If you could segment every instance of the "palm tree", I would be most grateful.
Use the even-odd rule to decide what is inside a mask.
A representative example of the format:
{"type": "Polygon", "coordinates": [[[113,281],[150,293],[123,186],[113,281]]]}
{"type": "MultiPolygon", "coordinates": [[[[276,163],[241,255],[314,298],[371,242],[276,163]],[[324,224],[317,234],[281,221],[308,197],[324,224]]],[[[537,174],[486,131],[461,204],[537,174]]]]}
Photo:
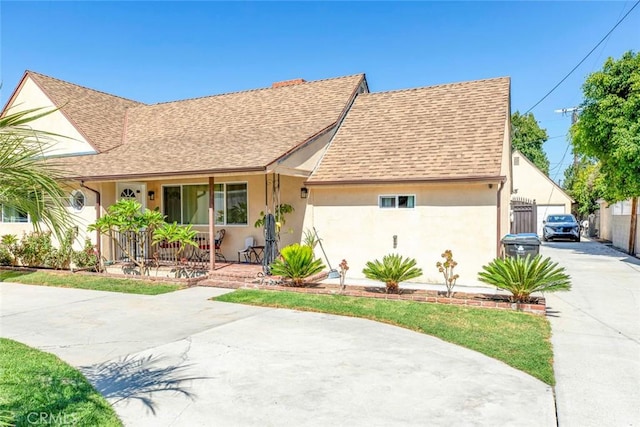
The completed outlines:
{"type": "Polygon", "coordinates": [[[0,116],[0,207],[28,215],[35,229],[40,231],[43,224],[61,238],[70,225],[70,215],[65,208],[65,193],[61,184],[63,173],[59,167],[44,155],[47,148],[54,142],[52,138],[61,136],[47,132],[34,130],[30,127],[30,123],[56,110],[30,109],[0,116]]]}

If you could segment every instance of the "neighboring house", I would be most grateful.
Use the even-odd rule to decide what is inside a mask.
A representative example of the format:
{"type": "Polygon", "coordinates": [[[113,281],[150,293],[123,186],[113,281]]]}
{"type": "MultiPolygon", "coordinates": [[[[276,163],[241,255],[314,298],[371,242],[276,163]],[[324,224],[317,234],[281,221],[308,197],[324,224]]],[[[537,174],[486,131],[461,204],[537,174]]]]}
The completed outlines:
{"type": "MultiPolygon", "coordinates": [[[[98,242],[106,259],[113,257],[106,239],[86,232],[86,227],[120,198],[134,198],[147,208],[161,210],[170,222],[189,224],[210,237],[218,227],[228,231],[221,251],[232,261],[248,235],[263,243],[262,231],[253,225],[262,212],[284,202],[295,207],[281,233],[281,247],[301,240],[304,229],[317,228],[333,268],[344,258],[350,263],[349,277],[360,277],[365,262],[395,251],[417,259],[425,274],[416,280],[442,281],[435,265],[444,249],[453,250],[462,282],[474,282],[479,269],[500,252],[500,238],[509,231],[509,201],[512,189],[510,147],[510,80],[502,78],[370,94],[364,74],[307,82],[301,79],[277,83],[269,88],[149,105],[117,97],[36,73],[27,71],[3,111],[39,107],[60,108],[57,112],[34,123],[33,127],[71,137],[63,140],[48,154],[60,156],[70,183],[70,210],[77,212],[80,232],[98,242]],[[210,207],[215,214],[215,224],[209,224],[210,207]]],[[[11,221],[17,216],[7,215],[0,225],[0,235],[29,229],[28,224],[11,221]]]]}
{"type": "Polygon", "coordinates": [[[393,252],[415,258],[423,271],[422,281],[442,282],[442,276],[435,267],[445,249],[452,249],[461,283],[475,282],[478,271],[500,252],[500,238],[509,232],[509,202],[511,191],[510,151],[510,81],[507,77],[388,92],[363,94],[358,96],[320,163],[305,184],[311,189],[304,226],[315,226],[323,240],[325,250],[332,260],[346,259],[350,266],[349,276],[360,277],[366,262],[393,252]]]}
{"type": "Polygon", "coordinates": [[[537,234],[542,237],[543,221],[547,215],[554,214],[571,213],[573,199],[559,186],[538,168],[518,150],[514,150],[512,154],[513,192],[515,197],[535,200],[537,209],[537,234]]]}

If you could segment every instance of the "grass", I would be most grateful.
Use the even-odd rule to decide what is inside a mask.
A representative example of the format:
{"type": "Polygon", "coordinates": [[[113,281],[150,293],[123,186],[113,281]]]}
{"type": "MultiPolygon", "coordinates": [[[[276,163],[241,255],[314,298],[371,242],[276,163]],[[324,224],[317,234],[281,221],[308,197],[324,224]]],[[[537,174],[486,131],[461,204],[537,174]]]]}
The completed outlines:
{"type": "Polygon", "coordinates": [[[39,271],[34,272],[7,270],[0,270],[0,282],[11,282],[35,285],[63,287],[106,291],[137,294],[154,295],[166,293],[182,289],[181,285],[173,283],[151,282],[139,280],[114,278],[80,274],[68,274],[54,273],[39,271]]]}
{"type": "Polygon", "coordinates": [[[123,426],[110,405],[93,387],[80,372],[51,354],[40,351],[10,339],[0,338],[0,426],[13,425],[17,426],[40,425],[110,426],[123,426]]]}
{"type": "Polygon", "coordinates": [[[553,370],[553,355],[550,340],[550,325],[546,318],[525,313],[405,301],[350,297],[338,295],[316,295],[291,292],[248,290],[238,290],[213,299],[218,301],[328,313],[369,319],[391,324],[434,336],[455,344],[474,350],[496,359],[527,373],[550,385],[555,385],[553,370]]]}

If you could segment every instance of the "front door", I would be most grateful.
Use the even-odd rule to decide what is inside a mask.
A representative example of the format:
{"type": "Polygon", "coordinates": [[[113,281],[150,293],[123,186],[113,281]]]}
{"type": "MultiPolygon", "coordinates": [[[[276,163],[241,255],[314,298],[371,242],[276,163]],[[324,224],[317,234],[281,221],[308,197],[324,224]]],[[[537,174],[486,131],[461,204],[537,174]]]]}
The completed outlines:
{"type": "Polygon", "coordinates": [[[122,183],[117,183],[116,190],[117,200],[126,199],[134,199],[142,205],[142,210],[146,209],[146,199],[145,195],[146,191],[146,184],[142,183],[128,182],[124,182],[122,183]]]}

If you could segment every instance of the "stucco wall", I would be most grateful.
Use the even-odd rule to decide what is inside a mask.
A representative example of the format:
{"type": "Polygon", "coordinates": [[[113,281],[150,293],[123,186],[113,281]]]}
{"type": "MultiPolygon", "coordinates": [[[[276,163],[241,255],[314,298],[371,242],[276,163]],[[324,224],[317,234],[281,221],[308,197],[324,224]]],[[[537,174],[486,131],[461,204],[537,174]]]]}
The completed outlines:
{"type": "MultiPolygon", "coordinates": [[[[363,278],[362,270],[368,260],[379,259],[390,253],[396,253],[416,259],[424,274],[413,281],[442,283],[442,277],[435,266],[444,250],[451,249],[459,264],[456,271],[460,275],[459,284],[477,284],[476,277],[482,266],[495,257],[497,224],[496,201],[496,185],[489,189],[487,184],[432,185],[324,187],[312,187],[305,217],[305,228],[316,226],[332,266],[336,268],[342,259],[346,259],[350,266],[348,277],[363,278]],[[382,209],[378,207],[378,195],[415,194],[417,206],[413,209],[382,209]],[[394,235],[397,236],[397,247],[394,248],[394,235]]],[[[317,247],[315,254],[321,258],[322,254],[317,247]]]]}
{"type": "Polygon", "coordinates": [[[571,212],[571,198],[530,162],[519,152],[512,153],[512,161],[514,196],[535,199],[538,205],[564,205],[566,214],[571,212]]]}
{"type": "Polygon", "coordinates": [[[612,239],[612,220],[613,216],[612,214],[612,210],[605,202],[600,205],[600,213],[599,234],[599,238],[611,241],[612,239]]]}
{"type": "MultiPolygon", "coordinates": [[[[611,240],[613,245],[614,246],[628,252],[629,244],[629,237],[631,221],[631,215],[613,215],[611,224],[612,234],[611,240]]],[[[635,253],[640,257],[640,220],[636,226],[636,240],[635,253]]],[[[640,216],[636,217],[640,219],[640,216]]]]}
{"type": "MultiPolygon", "coordinates": [[[[65,137],[54,137],[56,142],[46,152],[47,155],[56,155],[79,154],[95,153],[95,151],[82,135],[78,131],[67,119],[61,111],[57,111],[31,122],[30,125],[33,129],[45,130],[65,137]]],[[[9,113],[35,108],[44,108],[43,112],[51,110],[56,108],[49,98],[45,95],[33,80],[28,77],[20,89],[10,106],[9,113]]]]}

